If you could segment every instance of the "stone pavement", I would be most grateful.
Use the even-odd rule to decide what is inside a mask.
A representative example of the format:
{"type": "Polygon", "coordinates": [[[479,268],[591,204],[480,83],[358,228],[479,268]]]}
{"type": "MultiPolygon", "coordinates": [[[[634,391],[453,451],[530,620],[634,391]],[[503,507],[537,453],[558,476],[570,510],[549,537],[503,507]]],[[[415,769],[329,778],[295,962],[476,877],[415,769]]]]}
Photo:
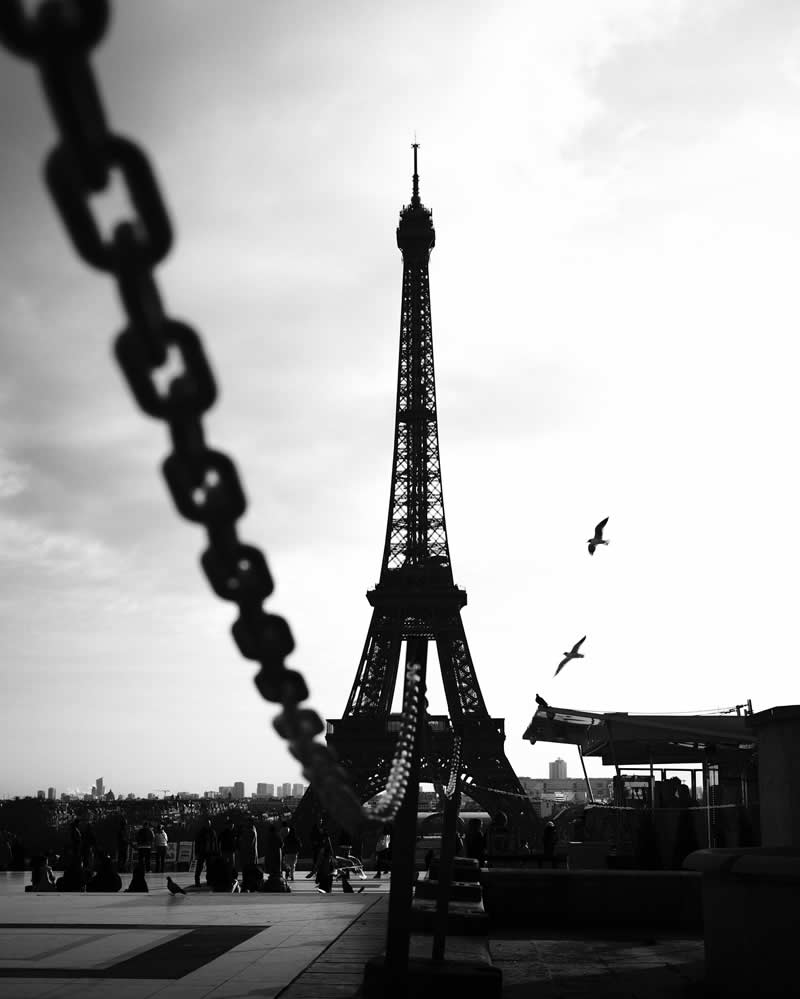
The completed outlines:
{"type": "MultiPolygon", "coordinates": [[[[292,895],[241,895],[197,894],[174,898],[165,889],[164,878],[151,874],[149,895],[25,894],[22,888],[30,875],[0,873],[0,998],[5,999],[88,997],[92,999],[274,999],[332,999],[359,995],[365,961],[384,949],[389,880],[364,882],[364,893],[319,895],[312,881],[295,881],[292,895]]],[[[489,947],[493,962],[503,973],[503,999],[599,999],[700,999],[703,995],[703,943],[696,937],[650,930],[613,931],[532,928],[491,931],[489,947]]],[[[416,948],[428,948],[429,939],[416,942],[416,948]]]]}

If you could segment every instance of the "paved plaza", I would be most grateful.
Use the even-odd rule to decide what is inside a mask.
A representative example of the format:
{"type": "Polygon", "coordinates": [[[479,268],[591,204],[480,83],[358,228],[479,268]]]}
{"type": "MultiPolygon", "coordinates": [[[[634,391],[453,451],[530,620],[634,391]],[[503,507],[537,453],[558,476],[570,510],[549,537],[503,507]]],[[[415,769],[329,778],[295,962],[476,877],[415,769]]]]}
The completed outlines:
{"type": "MultiPolygon", "coordinates": [[[[235,999],[326,999],[359,994],[365,961],[382,951],[388,907],[389,880],[356,882],[365,892],[345,896],[337,883],[334,895],[319,895],[313,881],[300,877],[290,895],[193,893],[185,897],[169,895],[164,875],[149,875],[150,894],[35,894],[23,892],[30,874],[0,873],[0,996],[4,999],[65,999],[86,996],[92,999],[235,999]]],[[[671,933],[549,930],[493,930],[488,943],[492,961],[503,973],[503,999],[616,996],[620,999],[694,999],[703,995],[703,941],[671,933]]],[[[414,940],[415,953],[429,952],[430,937],[414,940]]],[[[191,884],[191,875],[174,875],[180,883],[191,884]]]]}

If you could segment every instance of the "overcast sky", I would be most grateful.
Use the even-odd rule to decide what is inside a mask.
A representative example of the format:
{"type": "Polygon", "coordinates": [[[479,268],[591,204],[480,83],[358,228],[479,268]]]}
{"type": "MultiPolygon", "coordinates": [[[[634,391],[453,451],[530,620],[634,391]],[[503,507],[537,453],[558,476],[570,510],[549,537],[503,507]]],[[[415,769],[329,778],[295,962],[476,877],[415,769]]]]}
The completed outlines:
{"type": "MultiPolygon", "coordinates": [[[[506,718],[507,755],[520,776],[541,776],[557,754],[579,775],[574,749],[523,741],[537,692],[557,706],[637,712],[726,708],[751,698],[756,710],[795,701],[800,495],[797,458],[800,223],[800,8],[793,0],[353,3],[143,0],[115,5],[111,32],[94,58],[113,128],[147,148],[165,193],[178,239],[159,276],[168,310],[200,331],[222,389],[207,423],[210,442],[236,457],[250,502],[241,535],[265,549],[278,585],[268,608],[289,618],[298,646],[290,662],[308,677],[312,705],[326,718],[342,716],[371,616],[364,594],[378,578],[389,498],[402,263],[394,238],[399,210],[410,198],[413,132],[420,141],[421,194],[437,229],[430,270],[444,494],[454,575],[470,596],[463,618],[482,691],[492,716],[506,718]],[[605,515],[610,544],[590,559],[584,542],[605,515]],[[585,656],[552,677],[561,654],[586,633],[585,656]]],[[[89,787],[100,774],[114,791],[203,790],[234,782],[300,780],[299,768],[270,726],[276,708],[261,701],[228,633],[233,609],[213,596],[197,566],[203,532],[177,517],[157,469],[169,446],[164,427],[139,413],[109,354],[123,317],[110,282],[75,257],[42,185],[40,166],[55,136],[31,67],[0,53],[0,626],[2,637],[0,796],[89,787]]],[[[444,709],[441,683],[431,676],[432,710],[444,709]]]]}

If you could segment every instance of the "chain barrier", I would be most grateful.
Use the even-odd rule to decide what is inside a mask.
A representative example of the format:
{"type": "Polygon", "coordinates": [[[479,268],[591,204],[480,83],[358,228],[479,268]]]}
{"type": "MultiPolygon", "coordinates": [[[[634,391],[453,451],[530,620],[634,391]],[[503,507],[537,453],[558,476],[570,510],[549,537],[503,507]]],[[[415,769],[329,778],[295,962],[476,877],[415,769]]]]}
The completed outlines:
{"type": "Polygon", "coordinates": [[[0,40],[12,54],[36,64],[60,140],[45,162],[45,183],[76,251],[87,264],[114,277],[128,324],[113,345],[117,360],[136,402],[147,415],[166,422],[173,447],[161,469],[178,513],[207,529],[208,546],[199,560],[211,588],[221,598],[237,604],[238,616],[231,631],[241,655],[261,665],[254,682],[262,697],[282,707],[273,723],[327,811],[347,830],[397,812],[406,788],[419,713],[419,670],[407,671],[403,725],[387,787],[389,798],[378,808],[363,808],[345,771],[327,746],[315,740],[326,728],[317,712],[299,705],[310,696],[303,674],[284,665],[296,643],[283,617],[265,612],[262,605],[275,586],[262,551],[239,540],[235,523],[246,510],[246,498],[234,463],[225,453],[207,448],[201,417],[217,399],[216,383],[198,334],[190,327],[165,315],[153,270],[167,255],[174,239],[169,217],[147,154],[132,141],[110,132],[88,53],[104,36],[109,20],[109,0],[44,0],[30,16],[22,0],[1,0],[0,5],[0,40]],[[90,198],[108,188],[112,170],[120,174],[133,209],[133,217],[116,223],[111,238],[105,240],[91,208],[90,198]],[[154,375],[168,360],[180,362],[181,371],[162,392],[154,375]]]}
{"type": "Polygon", "coordinates": [[[462,737],[455,735],[453,742],[453,749],[450,768],[448,783],[444,793],[446,799],[452,799],[455,794],[458,787],[462,761],[462,737]]]}

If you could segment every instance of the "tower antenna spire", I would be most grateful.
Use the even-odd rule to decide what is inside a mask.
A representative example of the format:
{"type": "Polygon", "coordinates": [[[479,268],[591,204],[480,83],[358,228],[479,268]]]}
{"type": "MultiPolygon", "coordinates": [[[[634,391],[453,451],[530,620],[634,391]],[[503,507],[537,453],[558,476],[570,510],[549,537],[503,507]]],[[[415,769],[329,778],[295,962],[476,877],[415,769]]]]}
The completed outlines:
{"type": "Polygon", "coordinates": [[[420,203],[419,190],[419,180],[418,173],[417,152],[420,144],[416,141],[416,131],[415,133],[415,140],[412,144],[414,159],[413,187],[412,190],[412,204],[416,205],[420,203]]]}

